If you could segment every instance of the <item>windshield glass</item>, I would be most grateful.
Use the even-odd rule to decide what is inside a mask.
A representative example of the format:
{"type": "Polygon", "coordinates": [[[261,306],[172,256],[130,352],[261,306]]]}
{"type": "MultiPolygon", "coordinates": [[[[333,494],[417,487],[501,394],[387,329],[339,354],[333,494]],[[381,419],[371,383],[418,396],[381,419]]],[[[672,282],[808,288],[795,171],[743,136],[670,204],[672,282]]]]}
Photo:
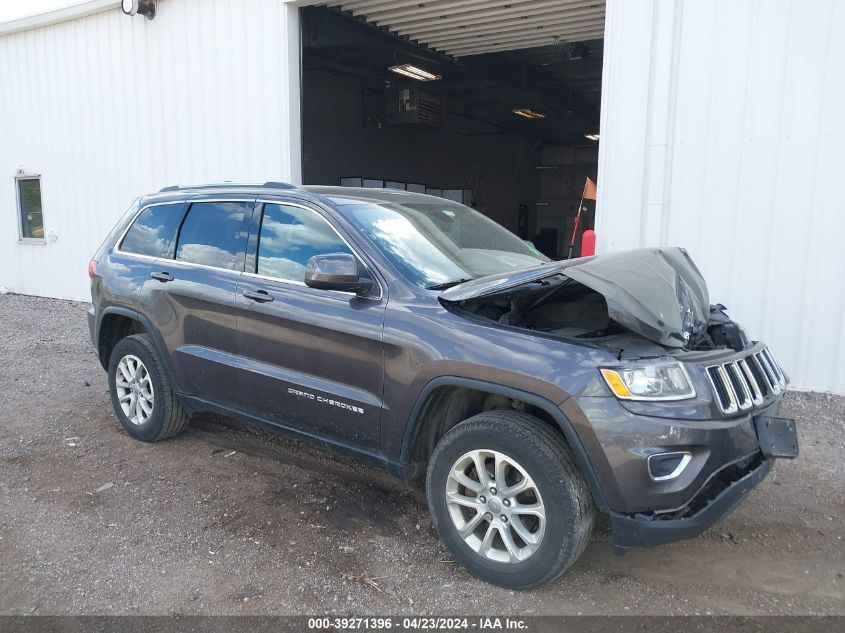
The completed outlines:
{"type": "Polygon", "coordinates": [[[344,206],[345,215],[378,246],[396,267],[412,282],[425,288],[436,288],[486,275],[507,272],[539,265],[549,260],[529,244],[477,211],[460,204],[444,200],[436,202],[411,202],[400,204],[389,202],[351,204],[344,206]]]}

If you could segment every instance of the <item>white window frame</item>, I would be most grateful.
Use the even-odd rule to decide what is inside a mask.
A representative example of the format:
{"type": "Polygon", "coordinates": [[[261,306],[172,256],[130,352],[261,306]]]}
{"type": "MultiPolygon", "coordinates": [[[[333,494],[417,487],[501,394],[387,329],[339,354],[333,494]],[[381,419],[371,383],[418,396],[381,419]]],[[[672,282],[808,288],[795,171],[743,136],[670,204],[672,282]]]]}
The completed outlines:
{"type": "Polygon", "coordinates": [[[18,233],[18,243],[25,244],[43,245],[47,244],[47,232],[44,209],[44,195],[42,178],[40,173],[17,173],[14,178],[14,193],[16,201],[16,206],[18,233]],[[23,233],[23,229],[22,204],[19,184],[21,180],[38,180],[41,197],[42,221],[42,227],[44,231],[44,237],[25,237],[23,233]]]}

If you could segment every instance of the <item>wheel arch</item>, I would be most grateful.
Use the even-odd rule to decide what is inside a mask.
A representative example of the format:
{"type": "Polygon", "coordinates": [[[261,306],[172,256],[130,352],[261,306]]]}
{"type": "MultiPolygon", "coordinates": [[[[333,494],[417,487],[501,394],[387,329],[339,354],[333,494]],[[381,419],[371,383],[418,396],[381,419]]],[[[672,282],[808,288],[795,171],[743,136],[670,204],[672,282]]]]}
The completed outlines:
{"type": "MultiPolygon", "coordinates": [[[[508,386],[476,379],[453,376],[441,376],[430,381],[420,393],[411,412],[403,438],[399,462],[406,467],[407,477],[411,479],[421,474],[430,453],[424,449],[433,437],[434,442],[456,423],[481,411],[474,411],[459,420],[446,419],[446,426],[438,425],[432,429],[431,424],[426,418],[426,413],[444,389],[463,389],[484,395],[497,396],[526,404],[526,412],[548,423],[560,432],[571,449],[577,464],[586,481],[597,507],[604,512],[610,511],[606,496],[588,456],[570,420],[554,402],[536,394],[508,386]],[[419,461],[421,456],[425,457],[425,462],[419,461]]],[[[452,418],[456,415],[453,411],[452,418]]]]}
{"type": "Polygon", "coordinates": [[[118,306],[109,306],[103,310],[98,320],[97,333],[97,352],[101,365],[108,370],[111,349],[123,338],[132,334],[143,333],[148,335],[166,373],[167,377],[175,392],[179,391],[178,384],[175,380],[169,358],[163,351],[164,347],[157,331],[147,317],[136,311],[118,306]],[[127,322],[138,324],[136,328],[126,327],[127,322]]]}

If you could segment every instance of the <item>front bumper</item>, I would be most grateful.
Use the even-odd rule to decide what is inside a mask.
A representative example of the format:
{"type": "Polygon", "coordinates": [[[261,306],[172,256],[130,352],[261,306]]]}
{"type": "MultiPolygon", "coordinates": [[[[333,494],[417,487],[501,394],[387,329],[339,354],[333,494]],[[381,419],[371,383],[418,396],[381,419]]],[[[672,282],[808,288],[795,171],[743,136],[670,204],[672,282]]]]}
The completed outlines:
{"type": "MultiPolygon", "coordinates": [[[[632,413],[613,397],[583,397],[570,399],[561,407],[573,423],[590,460],[607,503],[603,510],[629,516],[673,513],[686,507],[717,472],[761,451],[752,415],[726,419],[683,419],[681,413],[675,418],[660,418],[632,413]],[[648,462],[650,454],[688,452],[692,459],[680,475],[669,480],[657,481],[650,477],[648,462]]],[[[778,402],[754,415],[777,415],[778,402]]]]}
{"type": "Polygon", "coordinates": [[[611,512],[611,521],[614,546],[619,548],[652,547],[695,537],[709,528],[734,509],[752,489],[764,479],[772,469],[774,459],[763,457],[762,452],[749,457],[747,465],[735,464],[717,472],[691,501],[683,514],[625,515],[611,512]]]}
{"type": "Polygon", "coordinates": [[[675,407],[676,417],[655,417],[657,410],[632,411],[613,397],[575,397],[564,402],[561,407],[572,422],[589,456],[605,501],[600,507],[611,516],[614,545],[619,548],[656,546],[697,536],[733,510],[751,490],[767,476],[773,465],[772,451],[763,446],[757,431],[757,420],[776,417],[782,399],[779,395],[766,404],[745,414],[727,418],[709,417],[702,419],[701,411],[691,406],[675,407]],[[654,476],[648,466],[651,455],[685,452],[689,459],[678,473],[662,479],[654,476]]]}

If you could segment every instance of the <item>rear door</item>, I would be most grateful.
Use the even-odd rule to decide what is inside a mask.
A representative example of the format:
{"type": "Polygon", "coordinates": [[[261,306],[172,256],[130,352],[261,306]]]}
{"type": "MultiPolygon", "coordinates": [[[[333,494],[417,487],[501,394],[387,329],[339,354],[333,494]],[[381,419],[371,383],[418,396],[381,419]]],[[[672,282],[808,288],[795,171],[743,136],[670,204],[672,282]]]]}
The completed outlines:
{"type": "Polygon", "coordinates": [[[364,448],[377,448],[380,442],[380,420],[383,390],[383,360],[382,331],[386,298],[378,286],[367,299],[349,293],[312,289],[304,284],[305,266],[310,256],[333,253],[351,253],[363,261],[320,211],[300,202],[268,202],[256,205],[246,270],[242,277],[235,298],[238,326],[238,347],[241,358],[241,394],[243,406],[250,413],[268,421],[364,448]]]}
{"type": "Polygon", "coordinates": [[[170,358],[180,392],[220,405],[236,406],[239,400],[236,325],[234,299],[239,277],[243,270],[249,225],[255,197],[234,197],[221,200],[189,200],[170,258],[152,260],[149,264],[149,273],[140,290],[139,309],[152,320],[159,331],[170,358]]]}

